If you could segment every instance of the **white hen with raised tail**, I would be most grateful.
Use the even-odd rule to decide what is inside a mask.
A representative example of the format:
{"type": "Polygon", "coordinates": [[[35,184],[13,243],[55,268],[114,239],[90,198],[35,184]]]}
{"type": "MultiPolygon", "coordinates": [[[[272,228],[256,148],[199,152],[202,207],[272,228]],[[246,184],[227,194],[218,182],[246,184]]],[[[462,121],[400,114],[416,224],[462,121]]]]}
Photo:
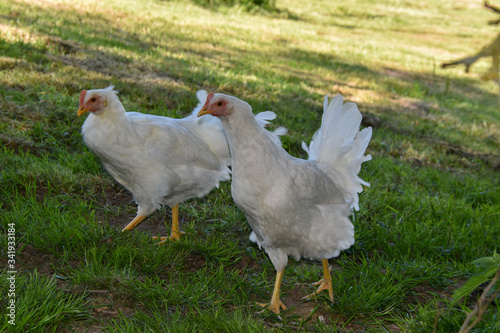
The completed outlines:
{"type": "Polygon", "coordinates": [[[232,196],[235,203],[244,213],[253,231],[249,238],[265,250],[277,271],[274,293],[268,308],[276,313],[286,308],[279,298],[281,281],[290,255],[298,260],[302,257],[322,260],[324,275],[316,292],[309,297],[327,289],[333,302],[332,282],[327,259],[340,255],[340,251],[347,249],[354,243],[354,228],[349,218],[353,207],[358,209],[358,193],[368,184],[358,177],[361,164],[371,158],[364,155],[372,134],[372,128],[359,129],[362,116],[354,103],[343,104],[342,96],[337,96],[329,103],[325,98],[324,111],[321,128],[315,134],[309,147],[303,144],[309,155],[309,160],[292,157],[255,121],[249,104],[235,97],[210,93],[199,115],[210,114],[219,118],[226,131],[232,159],[232,196]]]}

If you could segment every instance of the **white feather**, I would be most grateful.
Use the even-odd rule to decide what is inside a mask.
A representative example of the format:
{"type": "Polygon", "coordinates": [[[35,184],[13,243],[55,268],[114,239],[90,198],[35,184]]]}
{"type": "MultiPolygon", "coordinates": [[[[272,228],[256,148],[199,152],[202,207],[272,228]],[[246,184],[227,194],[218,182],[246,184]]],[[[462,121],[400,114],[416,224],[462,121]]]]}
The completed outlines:
{"type": "Polygon", "coordinates": [[[308,152],[309,160],[318,160],[320,167],[335,183],[344,194],[347,201],[351,202],[354,209],[359,211],[359,202],[358,193],[363,191],[362,185],[369,186],[369,183],[364,181],[358,177],[362,163],[371,159],[371,155],[363,156],[371,138],[372,132],[371,127],[366,128],[359,132],[362,116],[357,107],[354,103],[349,103],[343,104],[343,99],[341,95],[336,95],[329,104],[328,97],[325,97],[324,108],[324,112],[320,129],[315,133],[308,149],[304,149],[308,152]]]}

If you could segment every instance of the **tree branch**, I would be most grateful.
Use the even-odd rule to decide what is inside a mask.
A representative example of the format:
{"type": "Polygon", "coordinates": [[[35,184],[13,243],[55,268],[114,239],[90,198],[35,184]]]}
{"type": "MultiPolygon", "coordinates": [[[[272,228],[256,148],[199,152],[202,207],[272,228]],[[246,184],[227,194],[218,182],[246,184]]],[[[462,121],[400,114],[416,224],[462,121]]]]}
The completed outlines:
{"type": "Polygon", "coordinates": [[[489,9],[496,13],[500,14],[500,8],[494,6],[489,4],[488,1],[485,0],[484,2],[484,6],[489,9]]]}

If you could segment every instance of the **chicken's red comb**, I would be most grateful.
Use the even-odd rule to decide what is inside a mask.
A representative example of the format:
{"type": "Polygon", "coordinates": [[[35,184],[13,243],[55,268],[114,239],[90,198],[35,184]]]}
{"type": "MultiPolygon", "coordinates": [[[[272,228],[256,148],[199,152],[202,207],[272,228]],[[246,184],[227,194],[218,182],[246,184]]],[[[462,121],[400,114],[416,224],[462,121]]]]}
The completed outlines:
{"type": "Polygon", "coordinates": [[[214,97],[214,93],[212,92],[211,92],[207,95],[207,98],[202,108],[203,109],[207,108],[211,101],[214,97]]]}
{"type": "Polygon", "coordinates": [[[80,94],[79,101],[80,105],[82,105],[84,101],[85,97],[87,93],[87,91],[86,90],[82,90],[80,94]]]}
{"type": "Polygon", "coordinates": [[[207,97],[206,104],[208,104],[213,99],[215,94],[212,92],[210,92],[207,97]]]}

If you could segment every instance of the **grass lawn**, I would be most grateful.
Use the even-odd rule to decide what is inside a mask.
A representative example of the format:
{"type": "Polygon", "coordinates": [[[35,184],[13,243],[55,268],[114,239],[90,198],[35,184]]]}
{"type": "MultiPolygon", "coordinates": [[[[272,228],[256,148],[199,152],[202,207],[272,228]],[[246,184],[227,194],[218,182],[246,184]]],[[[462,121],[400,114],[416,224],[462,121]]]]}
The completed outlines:
{"type": "MultiPolygon", "coordinates": [[[[350,2],[277,0],[278,12],[246,11],[239,7],[204,7],[189,1],[131,0],[127,1],[1,0],[0,7],[0,211],[0,313],[8,314],[10,302],[15,299],[15,327],[4,314],[0,318],[0,332],[251,332],[270,331],[347,332],[457,332],[479,293],[451,306],[451,294],[470,277],[474,269],[473,260],[491,255],[500,243],[500,135],[499,87],[478,78],[489,66],[489,60],[480,60],[467,75],[462,68],[440,69],[441,63],[473,54],[496,37],[500,27],[486,24],[499,16],[483,8],[481,0],[386,1],[356,0],[350,2]],[[120,231],[135,215],[136,207],[131,196],[104,171],[96,157],[83,144],[80,132],[85,117],[76,117],[80,90],[102,88],[114,83],[127,110],[173,117],[186,117],[197,103],[195,93],[199,88],[234,95],[250,103],[255,111],[274,110],[278,116],[271,127],[284,126],[290,131],[282,140],[284,148],[294,156],[306,157],[300,142],[309,140],[320,125],[324,95],[342,93],[347,101],[356,102],[364,116],[363,126],[372,126],[375,132],[367,151],[374,159],[364,164],[360,176],[372,184],[360,196],[360,211],[355,214],[356,244],[329,263],[333,266],[334,304],[330,303],[326,293],[304,303],[301,298],[315,290],[311,283],[321,279],[321,262],[289,260],[282,287],[282,300],[289,309],[279,317],[268,311],[260,313],[258,303],[270,301],[276,271],[263,251],[247,239],[251,231],[243,215],[232,202],[229,181],[202,199],[190,200],[180,206],[181,229],[187,233],[180,242],[157,246],[151,235],[167,235],[170,225],[170,208],[156,212],[129,234],[120,231]],[[15,228],[15,253],[9,251],[9,231],[15,228]],[[10,295],[14,280],[15,296],[10,295]]],[[[492,332],[499,316],[500,300],[495,300],[474,332],[492,332]]]]}

